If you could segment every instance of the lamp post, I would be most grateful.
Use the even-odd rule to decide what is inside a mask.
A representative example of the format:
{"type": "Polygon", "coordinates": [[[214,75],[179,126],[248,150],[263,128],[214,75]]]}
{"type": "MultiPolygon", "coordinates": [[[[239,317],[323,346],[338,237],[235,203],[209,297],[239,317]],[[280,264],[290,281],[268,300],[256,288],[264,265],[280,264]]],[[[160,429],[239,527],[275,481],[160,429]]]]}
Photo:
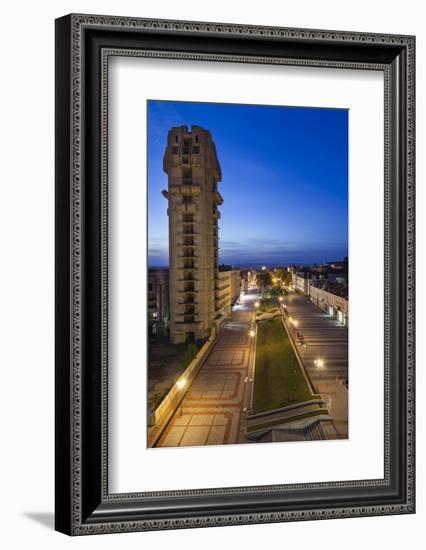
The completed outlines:
{"type": "Polygon", "coordinates": [[[318,379],[322,378],[321,377],[321,370],[324,366],[324,361],[322,359],[318,359],[314,361],[314,363],[317,367],[318,371],[318,379]]]}
{"type": "Polygon", "coordinates": [[[302,352],[303,362],[304,364],[305,356],[305,351],[308,346],[308,344],[303,341],[302,346],[301,346],[302,348],[302,352]]]}
{"type": "MultiPolygon", "coordinates": [[[[176,383],[176,387],[180,390],[182,390],[186,385],[186,381],[184,378],[180,378],[176,383]]],[[[182,401],[181,400],[179,409],[180,415],[181,417],[183,414],[182,405],[182,401]]]]}
{"type": "Polygon", "coordinates": [[[294,336],[296,339],[298,333],[297,329],[299,325],[299,321],[298,320],[293,318],[292,321],[294,336]]]}

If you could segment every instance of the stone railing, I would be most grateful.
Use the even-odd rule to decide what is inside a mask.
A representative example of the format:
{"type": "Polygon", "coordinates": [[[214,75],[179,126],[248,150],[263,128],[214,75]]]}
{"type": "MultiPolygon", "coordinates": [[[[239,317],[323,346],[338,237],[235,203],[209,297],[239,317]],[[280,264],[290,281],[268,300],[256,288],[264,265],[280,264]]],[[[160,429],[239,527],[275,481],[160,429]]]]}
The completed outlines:
{"type": "Polygon", "coordinates": [[[195,357],[180,376],[176,382],[150,416],[150,427],[148,431],[148,446],[152,447],[160,436],[167,423],[183,399],[187,391],[201,367],[204,361],[209,353],[216,338],[216,331],[213,329],[211,335],[200,349],[195,357]]]}

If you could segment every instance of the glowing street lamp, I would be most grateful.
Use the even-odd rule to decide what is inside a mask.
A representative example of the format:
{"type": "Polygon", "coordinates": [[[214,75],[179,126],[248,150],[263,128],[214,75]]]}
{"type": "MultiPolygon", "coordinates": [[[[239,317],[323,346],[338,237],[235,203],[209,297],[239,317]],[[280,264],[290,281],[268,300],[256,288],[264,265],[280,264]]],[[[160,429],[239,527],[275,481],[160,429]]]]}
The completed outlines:
{"type": "Polygon", "coordinates": [[[293,321],[293,325],[296,327],[297,327],[299,323],[298,320],[294,319],[293,321]]]}
{"type": "Polygon", "coordinates": [[[260,306],[260,302],[258,301],[256,301],[254,305],[255,305],[255,308],[258,308],[260,306]]]}
{"type": "Polygon", "coordinates": [[[251,329],[249,333],[250,337],[254,337],[256,333],[255,330],[251,329]]]}
{"type": "Polygon", "coordinates": [[[279,298],[280,303],[281,302],[283,301],[283,297],[281,295],[279,298]]]}
{"type": "Polygon", "coordinates": [[[324,366],[324,361],[322,359],[318,359],[314,361],[314,363],[317,367],[318,371],[318,378],[322,377],[321,376],[321,370],[324,366]]]}
{"type": "Polygon", "coordinates": [[[184,388],[186,384],[186,380],[184,379],[179,379],[176,383],[177,388],[180,389],[184,388]]]}

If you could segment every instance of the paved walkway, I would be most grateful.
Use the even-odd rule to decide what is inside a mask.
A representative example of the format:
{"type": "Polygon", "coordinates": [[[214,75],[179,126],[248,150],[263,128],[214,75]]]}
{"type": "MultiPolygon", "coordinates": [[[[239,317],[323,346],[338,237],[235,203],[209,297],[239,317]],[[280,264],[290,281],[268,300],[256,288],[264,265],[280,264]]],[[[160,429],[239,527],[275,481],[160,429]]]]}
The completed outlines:
{"type": "MultiPolygon", "coordinates": [[[[288,315],[297,320],[298,324],[297,329],[303,336],[307,347],[303,348],[297,345],[299,352],[313,385],[328,403],[329,409],[334,422],[327,436],[331,439],[348,437],[348,389],[341,383],[348,380],[348,329],[332,318],[316,306],[305,296],[291,291],[288,296],[284,298],[283,304],[287,307],[288,315]],[[319,369],[314,362],[319,359],[323,360],[323,367],[319,369]]],[[[290,333],[295,336],[295,330],[289,322],[290,333]]]]}
{"type": "Polygon", "coordinates": [[[249,335],[250,324],[254,314],[254,303],[258,297],[257,292],[253,289],[243,296],[240,305],[234,306],[232,318],[223,325],[212,350],[188,391],[181,405],[175,413],[158,442],[156,447],[181,446],[217,445],[243,442],[245,415],[245,410],[248,405],[251,386],[251,372],[254,349],[254,340],[249,335]]]}

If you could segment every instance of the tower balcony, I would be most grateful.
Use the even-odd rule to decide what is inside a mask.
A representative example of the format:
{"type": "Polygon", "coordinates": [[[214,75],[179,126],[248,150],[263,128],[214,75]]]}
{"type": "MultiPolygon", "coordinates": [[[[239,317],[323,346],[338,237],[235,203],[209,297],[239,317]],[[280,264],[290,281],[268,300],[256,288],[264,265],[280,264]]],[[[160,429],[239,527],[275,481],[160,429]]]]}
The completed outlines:
{"type": "Polygon", "coordinates": [[[187,316],[191,315],[195,318],[197,314],[195,306],[190,304],[179,304],[178,307],[177,315],[182,317],[183,316],[187,316]]]}
{"type": "Polygon", "coordinates": [[[198,304],[198,303],[193,296],[192,298],[186,298],[182,301],[178,302],[178,305],[181,306],[194,306],[198,304]]]}
{"type": "Polygon", "coordinates": [[[196,294],[197,292],[198,291],[193,288],[195,287],[189,288],[186,287],[182,289],[178,289],[177,292],[181,294],[196,294]]]}
{"type": "Polygon", "coordinates": [[[199,319],[195,318],[195,316],[181,316],[181,318],[177,319],[174,323],[178,325],[185,325],[185,328],[189,331],[194,331],[198,328],[197,325],[202,321],[199,319]]]}
{"type": "MultiPolygon", "coordinates": [[[[189,259],[183,259],[183,262],[179,263],[176,267],[181,270],[194,270],[198,269],[198,263],[193,260],[189,259]]],[[[178,259],[182,260],[182,257],[178,259]]]]}
{"type": "Polygon", "coordinates": [[[183,253],[177,256],[180,260],[192,260],[198,257],[195,251],[191,252],[190,248],[186,250],[184,250],[183,253]]]}
{"type": "Polygon", "coordinates": [[[183,207],[186,213],[190,213],[195,214],[198,210],[198,205],[194,203],[183,202],[183,207]]]}
{"type": "Polygon", "coordinates": [[[191,273],[183,273],[182,276],[177,279],[178,282],[197,282],[199,279],[193,275],[193,273],[189,272],[191,273]]]}
{"type": "Polygon", "coordinates": [[[176,221],[177,225],[183,228],[190,226],[196,226],[198,229],[198,222],[194,221],[178,220],[176,221]]]}

